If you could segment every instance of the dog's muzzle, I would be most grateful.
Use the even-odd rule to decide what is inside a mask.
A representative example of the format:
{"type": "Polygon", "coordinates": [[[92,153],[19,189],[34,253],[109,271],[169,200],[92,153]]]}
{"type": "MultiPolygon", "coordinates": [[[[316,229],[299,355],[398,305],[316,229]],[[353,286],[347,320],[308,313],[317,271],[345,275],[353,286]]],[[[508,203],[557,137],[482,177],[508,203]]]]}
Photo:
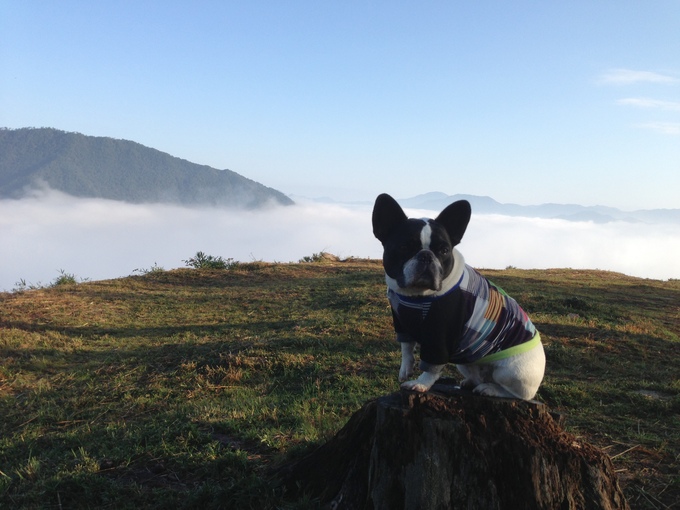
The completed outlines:
{"type": "Polygon", "coordinates": [[[441,264],[432,251],[428,250],[421,250],[404,265],[404,281],[402,286],[406,288],[421,288],[438,291],[441,288],[443,272],[441,264]]]}

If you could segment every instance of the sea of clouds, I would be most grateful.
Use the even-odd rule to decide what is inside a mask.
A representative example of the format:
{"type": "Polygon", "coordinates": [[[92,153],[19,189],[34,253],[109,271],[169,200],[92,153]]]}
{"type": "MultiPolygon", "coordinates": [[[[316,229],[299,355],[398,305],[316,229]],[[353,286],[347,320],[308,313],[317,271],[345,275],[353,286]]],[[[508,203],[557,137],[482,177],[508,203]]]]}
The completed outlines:
{"type": "MultiPolygon", "coordinates": [[[[240,211],[221,208],[190,208],[181,206],[130,204],[108,200],[76,198],[51,190],[44,190],[19,200],[0,200],[0,290],[11,291],[21,282],[27,285],[49,284],[63,271],[83,279],[97,280],[121,277],[157,266],[169,269],[186,266],[184,262],[200,251],[210,255],[242,261],[290,262],[323,251],[342,257],[381,258],[381,245],[372,235],[370,205],[348,205],[309,203],[251,211],[240,211]]],[[[659,279],[680,278],[680,229],[677,224],[651,224],[616,222],[603,224],[474,214],[460,248],[469,264],[479,268],[542,268],[564,267],[615,271],[638,277],[659,279]]],[[[434,217],[437,211],[407,210],[411,217],[434,217]]]]}

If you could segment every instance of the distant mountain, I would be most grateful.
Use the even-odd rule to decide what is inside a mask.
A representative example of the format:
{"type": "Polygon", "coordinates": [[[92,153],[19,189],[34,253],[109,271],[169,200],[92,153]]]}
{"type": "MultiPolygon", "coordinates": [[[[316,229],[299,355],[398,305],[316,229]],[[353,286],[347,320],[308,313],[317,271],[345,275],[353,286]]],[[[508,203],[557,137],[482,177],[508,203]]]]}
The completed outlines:
{"type": "Polygon", "coordinates": [[[17,198],[23,196],[29,188],[46,184],[51,188],[74,196],[102,198],[138,203],[175,203],[189,205],[214,205],[244,208],[255,208],[270,203],[289,205],[294,202],[282,193],[228,170],[219,170],[208,166],[195,164],[134,142],[103,137],[95,137],[48,128],[0,129],[0,198],[17,198]]]}
{"type": "Polygon", "coordinates": [[[405,199],[397,199],[400,204],[407,208],[439,211],[454,201],[462,199],[468,200],[471,204],[473,213],[480,214],[496,214],[508,216],[534,217],[552,219],[562,219],[572,221],[591,221],[597,223],[605,223],[615,221],[656,223],[680,223],[680,209],[664,209],[642,210],[627,212],[615,208],[600,206],[585,206],[570,204],[548,204],[525,206],[514,204],[502,204],[487,196],[461,195],[463,194],[449,195],[439,192],[432,192],[405,199]]]}

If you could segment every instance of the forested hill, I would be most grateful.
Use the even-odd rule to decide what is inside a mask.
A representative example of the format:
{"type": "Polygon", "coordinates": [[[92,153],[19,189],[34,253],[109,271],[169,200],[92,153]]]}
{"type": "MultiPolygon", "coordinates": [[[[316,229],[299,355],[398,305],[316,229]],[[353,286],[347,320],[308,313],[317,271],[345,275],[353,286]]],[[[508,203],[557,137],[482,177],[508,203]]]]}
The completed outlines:
{"type": "Polygon", "coordinates": [[[95,137],[48,128],[25,128],[21,129],[0,129],[0,198],[19,198],[31,187],[43,185],[79,197],[103,198],[136,203],[176,203],[188,205],[210,205],[255,208],[271,202],[286,205],[293,204],[292,200],[282,193],[228,170],[219,170],[208,166],[195,164],[134,142],[104,137],[95,137]]]}

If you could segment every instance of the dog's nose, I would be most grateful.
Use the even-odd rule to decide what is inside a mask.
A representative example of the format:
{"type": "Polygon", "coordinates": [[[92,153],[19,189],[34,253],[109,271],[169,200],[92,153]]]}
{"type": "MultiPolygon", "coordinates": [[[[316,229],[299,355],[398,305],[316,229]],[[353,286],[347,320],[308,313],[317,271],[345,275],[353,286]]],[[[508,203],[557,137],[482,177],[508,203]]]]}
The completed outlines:
{"type": "Polygon", "coordinates": [[[416,256],[416,258],[419,263],[428,264],[434,262],[436,258],[434,254],[431,250],[423,249],[416,256]]]}

